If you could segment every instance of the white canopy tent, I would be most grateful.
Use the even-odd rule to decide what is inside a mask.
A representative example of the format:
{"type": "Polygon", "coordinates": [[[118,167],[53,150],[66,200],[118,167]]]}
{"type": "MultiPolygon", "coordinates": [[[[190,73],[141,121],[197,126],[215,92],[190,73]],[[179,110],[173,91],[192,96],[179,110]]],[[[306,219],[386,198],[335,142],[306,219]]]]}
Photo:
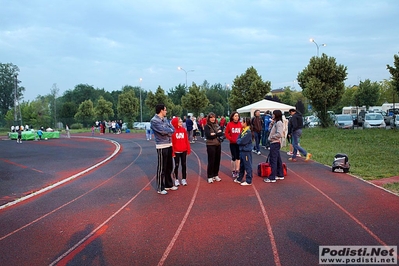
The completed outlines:
{"type": "Polygon", "coordinates": [[[238,113],[250,113],[251,116],[255,115],[254,114],[255,110],[260,110],[261,114],[267,111],[268,110],[272,111],[275,110],[281,110],[284,114],[284,112],[288,112],[291,109],[295,109],[295,107],[281,103],[280,103],[273,101],[263,99],[263,100],[256,102],[238,109],[237,110],[238,113]]]}

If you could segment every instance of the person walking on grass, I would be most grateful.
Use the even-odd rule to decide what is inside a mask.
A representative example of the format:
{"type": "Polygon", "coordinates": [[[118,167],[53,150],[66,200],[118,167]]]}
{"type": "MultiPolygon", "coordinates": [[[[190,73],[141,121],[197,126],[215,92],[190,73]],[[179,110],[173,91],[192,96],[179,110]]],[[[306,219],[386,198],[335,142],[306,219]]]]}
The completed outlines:
{"type": "Polygon", "coordinates": [[[208,183],[212,183],[215,181],[219,182],[222,180],[218,175],[219,170],[220,166],[221,154],[221,142],[220,137],[222,137],[223,133],[220,128],[217,122],[215,114],[212,112],[207,115],[207,123],[204,127],[204,132],[206,140],[206,146],[208,158],[207,175],[207,179],[208,183]]]}
{"type": "Polygon", "coordinates": [[[242,119],[242,130],[237,140],[237,143],[239,147],[240,153],[240,161],[239,176],[233,182],[239,183],[244,186],[252,185],[252,152],[251,154],[252,146],[252,134],[250,129],[251,125],[251,120],[248,116],[242,119]],[[245,174],[246,181],[242,182],[245,174]]]}
{"type": "Polygon", "coordinates": [[[293,152],[292,157],[287,160],[294,162],[296,161],[297,152],[299,151],[302,155],[306,157],[305,161],[311,160],[312,154],[307,152],[302,146],[299,146],[299,140],[302,134],[303,122],[302,114],[295,109],[290,109],[289,112],[291,116],[289,120],[289,126],[291,133],[292,142],[293,148],[293,152]]]}
{"type": "MultiPolygon", "coordinates": [[[[228,122],[226,127],[225,130],[225,137],[229,140],[230,144],[229,144],[231,156],[231,161],[232,175],[233,179],[237,179],[239,174],[240,164],[240,151],[239,147],[237,143],[237,140],[240,135],[242,129],[242,125],[240,121],[240,116],[238,112],[233,112],[230,117],[230,122],[228,122]]],[[[252,143],[252,139],[251,137],[251,141],[252,143]]]]}
{"type": "Polygon", "coordinates": [[[272,119],[270,133],[268,139],[270,143],[270,147],[269,160],[271,167],[271,173],[269,177],[264,179],[264,182],[269,183],[275,183],[277,179],[284,180],[284,175],[282,162],[280,154],[281,142],[282,136],[283,138],[284,126],[282,120],[282,112],[279,110],[274,110],[272,115],[272,119]]]}
{"type": "Polygon", "coordinates": [[[175,130],[169,122],[167,118],[167,107],[163,104],[157,104],[156,107],[156,113],[150,122],[151,124],[151,128],[154,133],[154,137],[156,145],[157,157],[157,167],[156,180],[157,192],[162,195],[166,195],[168,193],[167,190],[177,190],[179,187],[174,186],[171,174],[173,169],[172,146],[171,137],[175,130]]]}
{"type": "Polygon", "coordinates": [[[190,143],[188,137],[188,133],[186,129],[182,126],[183,122],[178,116],[172,119],[171,123],[175,129],[175,131],[172,135],[172,156],[174,159],[175,164],[174,165],[174,170],[175,186],[179,186],[180,184],[178,176],[180,162],[182,167],[182,174],[181,185],[186,186],[188,181],[186,180],[187,176],[187,157],[191,152],[190,143]]]}
{"type": "Polygon", "coordinates": [[[260,110],[256,110],[254,113],[254,116],[251,121],[251,129],[254,139],[254,146],[252,152],[256,153],[257,155],[261,155],[260,148],[261,133],[263,125],[263,121],[261,117],[260,116],[260,110]]]}

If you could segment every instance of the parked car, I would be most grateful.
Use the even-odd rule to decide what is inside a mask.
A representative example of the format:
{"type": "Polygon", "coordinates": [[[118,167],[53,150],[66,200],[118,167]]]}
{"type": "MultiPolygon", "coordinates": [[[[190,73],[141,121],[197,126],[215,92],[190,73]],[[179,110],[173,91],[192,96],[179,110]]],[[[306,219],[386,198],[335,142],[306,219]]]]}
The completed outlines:
{"type": "Polygon", "coordinates": [[[307,119],[306,120],[304,126],[307,127],[312,128],[318,126],[319,126],[320,122],[319,118],[315,116],[310,116],[305,118],[307,119]]]}
{"type": "Polygon", "coordinates": [[[397,116],[391,117],[390,123],[390,127],[393,129],[394,128],[399,129],[399,115],[395,115],[397,116]]]}
{"type": "Polygon", "coordinates": [[[357,118],[357,125],[359,126],[363,126],[364,120],[365,120],[365,116],[367,113],[366,111],[362,110],[361,110],[358,115],[357,118]]]}
{"type": "Polygon", "coordinates": [[[372,113],[379,113],[383,116],[385,124],[388,125],[390,124],[391,116],[390,116],[384,111],[375,111],[373,112],[369,112],[372,113]]]}
{"type": "Polygon", "coordinates": [[[363,125],[363,128],[386,128],[386,124],[385,124],[383,116],[379,113],[367,113],[369,114],[365,114],[363,125]]]}
{"type": "Polygon", "coordinates": [[[132,128],[137,129],[145,129],[145,122],[139,122],[138,124],[134,125],[134,127],[132,128]]]}
{"type": "Polygon", "coordinates": [[[352,115],[348,114],[343,114],[339,115],[336,115],[335,118],[335,125],[337,128],[348,129],[354,129],[354,124],[352,115]]]}

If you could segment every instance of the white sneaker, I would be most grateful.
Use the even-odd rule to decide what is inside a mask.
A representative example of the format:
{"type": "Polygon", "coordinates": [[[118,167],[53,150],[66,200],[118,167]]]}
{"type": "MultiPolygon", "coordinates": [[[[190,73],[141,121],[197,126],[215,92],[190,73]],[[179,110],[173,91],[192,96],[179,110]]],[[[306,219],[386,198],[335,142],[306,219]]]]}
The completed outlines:
{"type": "Polygon", "coordinates": [[[214,176],[216,177],[213,177],[213,181],[214,180],[218,182],[222,181],[220,180],[222,179],[218,176],[214,176]]]}
{"type": "Polygon", "coordinates": [[[261,152],[259,151],[258,150],[257,155],[261,155],[261,152]]]}
{"type": "Polygon", "coordinates": [[[170,188],[165,188],[165,190],[170,190],[174,191],[178,189],[178,187],[174,186],[170,188]]]}
{"type": "Polygon", "coordinates": [[[187,183],[186,179],[182,179],[182,182],[181,182],[183,186],[187,186],[187,183]]]}
{"type": "Polygon", "coordinates": [[[245,181],[246,182],[242,182],[241,185],[242,186],[249,186],[253,184],[248,183],[245,181]]]}
{"type": "Polygon", "coordinates": [[[175,179],[175,185],[176,187],[180,185],[180,183],[178,179],[175,179]]]}
{"type": "Polygon", "coordinates": [[[161,190],[163,191],[158,191],[158,194],[165,195],[169,193],[165,190],[161,190]]]}
{"type": "Polygon", "coordinates": [[[277,177],[276,175],[276,180],[284,180],[284,176],[280,177],[277,177]]]}
{"type": "Polygon", "coordinates": [[[233,182],[237,183],[241,184],[241,183],[237,178],[233,180],[235,181],[233,182]]]}
{"type": "Polygon", "coordinates": [[[213,183],[213,178],[208,178],[208,183],[213,183]]]}

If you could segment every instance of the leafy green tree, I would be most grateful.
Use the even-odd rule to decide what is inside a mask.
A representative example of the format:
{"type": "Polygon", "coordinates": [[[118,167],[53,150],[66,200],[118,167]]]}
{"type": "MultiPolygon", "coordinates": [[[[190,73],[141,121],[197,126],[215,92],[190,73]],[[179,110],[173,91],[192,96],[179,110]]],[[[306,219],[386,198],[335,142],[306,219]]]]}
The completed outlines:
{"type": "Polygon", "coordinates": [[[399,53],[397,56],[395,53],[394,58],[394,66],[387,65],[387,68],[391,75],[392,83],[392,84],[395,89],[398,95],[399,93],[399,53]]]}
{"type": "Polygon", "coordinates": [[[112,117],[114,116],[114,112],[112,108],[113,104],[111,103],[113,102],[107,101],[102,97],[104,96],[100,96],[100,97],[95,108],[94,109],[96,115],[98,119],[103,120],[108,120],[112,117]]]}
{"type": "Polygon", "coordinates": [[[95,117],[95,113],[93,103],[91,100],[85,100],[79,105],[77,113],[75,115],[75,119],[84,124],[86,127],[94,121],[95,117]]]}
{"type": "Polygon", "coordinates": [[[25,103],[21,105],[21,110],[23,118],[26,124],[28,124],[36,128],[43,127],[47,128],[52,126],[52,122],[51,111],[49,107],[51,100],[51,95],[44,96],[38,95],[35,100],[29,103],[25,104],[25,103]]]}
{"type": "Polygon", "coordinates": [[[201,111],[204,110],[205,107],[209,105],[209,101],[207,97],[204,89],[201,89],[193,82],[191,87],[190,85],[189,90],[187,94],[181,98],[182,106],[185,109],[194,114],[194,116],[198,116],[201,111]]]}
{"type": "Polygon", "coordinates": [[[312,57],[307,67],[303,71],[299,73],[297,79],[299,84],[303,91],[303,95],[308,98],[311,102],[314,110],[317,111],[322,127],[327,127],[331,124],[331,120],[327,111],[338,103],[341,98],[345,88],[344,81],[347,76],[347,68],[342,65],[337,65],[335,58],[329,57],[323,53],[321,57],[312,57]]]}
{"type": "Polygon", "coordinates": [[[145,101],[145,104],[152,113],[155,114],[155,109],[156,105],[161,104],[165,104],[168,110],[168,114],[166,115],[171,116],[175,115],[177,114],[173,114],[174,105],[170,99],[166,95],[164,90],[159,86],[156,91],[155,94],[150,91],[149,93],[148,91],[147,97],[145,101]]]}
{"type": "Polygon", "coordinates": [[[130,90],[124,90],[124,92],[123,93],[119,95],[118,101],[118,105],[117,109],[118,111],[118,115],[130,124],[132,122],[136,119],[135,118],[140,111],[139,110],[140,106],[139,101],[136,97],[133,90],[129,89],[130,90]]]}
{"type": "Polygon", "coordinates": [[[380,95],[381,93],[380,99],[378,105],[382,105],[384,103],[393,103],[393,102],[397,103],[398,101],[398,94],[393,85],[393,82],[390,80],[384,80],[380,82],[380,95]]]}
{"type": "Polygon", "coordinates": [[[358,102],[358,106],[362,106],[365,105],[367,110],[371,106],[376,106],[380,97],[380,87],[378,83],[376,82],[372,82],[368,79],[364,80],[366,81],[361,81],[358,88],[355,92],[354,96],[357,100],[358,102]]]}
{"type": "Polygon", "coordinates": [[[232,89],[229,99],[229,103],[233,111],[239,108],[258,101],[266,98],[266,94],[271,90],[271,81],[263,81],[261,76],[259,76],[255,68],[250,66],[243,75],[237,76],[233,82],[232,89]]]}
{"type": "Polygon", "coordinates": [[[77,112],[78,110],[78,106],[73,102],[64,102],[66,103],[62,104],[61,109],[59,113],[59,119],[65,124],[72,125],[75,121],[74,116],[77,112]]]}
{"type": "Polygon", "coordinates": [[[342,96],[338,104],[337,103],[335,110],[334,108],[335,113],[340,113],[342,112],[342,108],[348,106],[356,106],[355,101],[355,96],[358,89],[358,86],[352,86],[350,87],[346,87],[342,96]]]}
{"type": "Polygon", "coordinates": [[[280,99],[282,103],[293,106],[295,105],[295,102],[293,97],[293,93],[291,89],[291,87],[287,86],[284,88],[284,92],[281,96],[280,99]]]}
{"type": "Polygon", "coordinates": [[[19,74],[19,69],[16,65],[9,63],[4,64],[0,63],[0,117],[2,121],[9,109],[14,108],[15,104],[15,88],[17,87],[17,95],[18,99],[21,99],[23,94],[22,94],[25,89],[24,87],[18,86],[20,82],[17,78],[18,72],[19,74]],[[17,86],[16,85],[17,82],[17,86]]]}
{"type": "Polygon", "coordinates": [[[168,93],[169,98],[170,98],[174,105],[181,105],[181,98],[186,95],[187,91],[185,85],[180,84],[174,88],[170,89],[170,90],[168,93]]]}
{"type": "Polygon", "coordinates": [[[73,102],[78,106],[83,102],[90,99],[92,102],[96,102],[98,100],[100,92],[93,87],[93,86],[86,84],[77,84],[73,90],[68,90],[64,92],[63,99],[64,97],[64,102],[73,102]]]}

